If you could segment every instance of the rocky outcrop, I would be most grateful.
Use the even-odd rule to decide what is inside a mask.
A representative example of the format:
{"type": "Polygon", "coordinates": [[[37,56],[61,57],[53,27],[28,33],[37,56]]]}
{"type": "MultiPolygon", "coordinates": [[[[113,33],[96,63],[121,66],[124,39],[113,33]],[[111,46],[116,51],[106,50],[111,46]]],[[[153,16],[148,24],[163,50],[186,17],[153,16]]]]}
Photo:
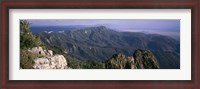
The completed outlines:
{"type": "Polygon", "coordinates": [[[150,50],[145,50],[139,49],[137,50],[136,50],[134,54],[132,55],[134,56],[130,56],[126,57],[125,55],[121,54],[117,54],[113,55],[110,59],[105,62],[105,68],[108,69],[158,69],[159,67],[159,65],[156,58],[150,50]]]}
{"type": "Polygon", "coordinates": [[[137,69],[158,69],[159,67],[159,65],[156,58],[150,50],[145,50],[140,49],[136,50],[134,54],[133,55],[134,59],[135,57],[135,65],[137,69]]]}
{"type": "Polygon", "coordinates": [[[108,69],[124,69],[127,61],[125,57],[125,55],[121,54],[116,54],[112,56],[110,60],[108,60],[105,64],[105,68],[108,69]]]}
{"type": "Polygon", "coordinates": [[[134,62],[135,64],[134,59],[133,57],[127,57],[127,61],[126,64],[125,69],[135,69],[136,68],[134,62]]]}
{"type": "Polygon", "coordinates": [[[55,55],[51,57],[47,57],[39,58],[34,59],[35,65],[34,63],[33,68],[38,69],[63,69],[67,66],[67,62],[63,55],[55,55]]]}
{"type": "Polygon", "coordinates": [[[35,47],[30,50],[27,50],[33,54],[37,55],[39,56],[35,59],[33,59],[34,63],[33,68],[36,69],[71,69],[67,66],[67,62],[64,56],[62,55],[57,55],[59,54],[53,55],[53,51],[51,50],[43,50],[43,48],[41,47],[35,47]]]}
{"type": "Polygon", "coordinates": [[[48,56],[53,56],[53,51],[51,50],[43,50],[43,48],[41,47],[32,47],[34,48],[27,50],[30,52],[37,55],[48,56]]]}

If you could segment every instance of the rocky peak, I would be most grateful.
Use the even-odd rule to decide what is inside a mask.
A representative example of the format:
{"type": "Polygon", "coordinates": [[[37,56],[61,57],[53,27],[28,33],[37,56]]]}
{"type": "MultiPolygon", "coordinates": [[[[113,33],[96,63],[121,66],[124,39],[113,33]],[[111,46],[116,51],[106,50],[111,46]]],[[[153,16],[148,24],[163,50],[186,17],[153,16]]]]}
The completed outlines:
{"type": "Polygon", "coordinates": [[[135,69],[136,68],[134,64],[135,62],[134,63],[134,59],[131,55],[131,57],[127,57],[127,61],[126,64],[125,69],[135,69]]]}
{"type": "Polygon", "coordinates": [[[124,69],[127,61],[125,55],[121,54],[116,54],[112,56],[110,60],[108,60],[105,64],[106,69],[124,69]]]}
{"type": "Polygon", "coordinates": [[[137,50],[136,50],[134,54],[132,55],[134,56],[128,56],[126,57],[125,55],[121,54],[117,54],[113,55],[110,59],[105,62],[105,68],[108,69],[158,69],[159,67],[159,65],[156,58],[150,50],[145,50],[139,49],[137,50]]]}
{"type": "Polygon", "coordinates": [[[38,55],[37,58],[33,59],[34,62],[33,67],[35,69],[69,69],[68,65],[67,67],[67,62],[64,56],[63,55],[59,55],[59,54],[54,55],[52,50],[46,50],[41,47],[32,47],[34,48],[27,50],[30,52],[35,55],[38,55]]]}
{"type": "Polygon", "coordinates": [[[134,59],[135,57],[135,62],[136,68],[141,69],[158,69],[159,67],[159,65],[156,58],[153,53],[149,50],[145,50],[139,49],[138,50],[137,49],[133,55],[134,59]]]}

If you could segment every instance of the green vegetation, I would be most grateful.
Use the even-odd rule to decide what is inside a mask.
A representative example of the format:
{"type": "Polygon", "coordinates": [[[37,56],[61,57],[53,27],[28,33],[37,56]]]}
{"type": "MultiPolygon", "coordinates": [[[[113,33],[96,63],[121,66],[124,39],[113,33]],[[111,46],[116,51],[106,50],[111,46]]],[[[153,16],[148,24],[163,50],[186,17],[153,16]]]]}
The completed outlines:
{"type": "Polygon", "coordinates": [[[32,54],[26,50],[20,50],[20,67],[23,69],[32,69],[32,64],[33,66],[34,62],[35,61],[31,60],[37,57],[37,55],[32,54]]]}
{"type": "Polygon", "coordinates": [[[92,60],[83,61],[85,60],[78,60],[78,59],[73,57],[69,55],[66,55],[66,57],[68,62],[68,66],[74,69],[105,69],[104,64],[105,63],[101,62],[92,60]]]}
{"type": "MultiPolygon", "coordinates": [[[[60,36],[62,35],[57,33],[47,36],[47,34],[37,36],[33,35],[30,29],[29,29],[31,24],[28,21],[22,20],[20,22],[20,67],[23,69],[32,69],[32,67],[34,63],[33,59],[44,57],[44,55],[30,53],[28,50],[34,47],[38,47],[39,46],[47,50],[47,49],[52,50],[54,54],[58,54],[62,55],[66,58],[67,62],[67,66],[73,69],[105,69],[105,64],[104,60],[99,60],[98,62],[96,56],[100,59],[105,59],[103,58],[110,56],[107,54],[112,54],[117,52],[119,51],[114,48],[110,48],[106,46],[118,44],[111,41],[115,38],[117,39],[118,37],[110,37],[110,41],[107,41],[108,35],[117,34],[116,32],[110,31],[112,32],[107,32],[108,30],[104,27],[95,28],[97,32],[93,32],[94,34],[93,33],[94,36],[90,38],[90,36],[85,37],[83,36],[85,35],[89,35],[87,34],[82,35],[80,34],[85,32],[81,30],[76,33],[73,33],[73,35],[76,39],[73,38],[69,39],[71,38],[65,39],[72,33],[65,34],[65,36],[60,36]],[[97,41],[101,41],[98,45],[98,42],[93,43],[93,41],[89,40],[90,39],[92,39],[97,41]],[[73,48],[73,51],[71,52],[68,52],[70,48],[73,48]],[[52,46],[51,44],[45,44],[42,42],[49,43],[53,42],[52,46]],[[52,39],[44,39],[43,35],[44,37],[48,36],[47,37],[52,39]],[[73,52],[77,53],[76,54],[74,56],[72,52],[73,52]],[[101,36],[100,34],[104,34],[106,36],[101,36]],[[92,46],[88,46],[91,42],[92,46]],[[48,40],[51,42],[44,42],[48,40]],[[80,57],[77,57],[76,55],[80,55],[80,57]],[[80,58],[83,57],[85,56],[85,61],[84,58],[80,58]],[[62,47],[61,43],[64,45],[62,47]],[[112,33],[113,34],[108,34],[108,33],[112,33]],[[83,38],[88,38],[89,39],[85,39],[83,38]],[[77,41],[81,41],[82,42],[77,42],[77,41]],[[95,46],[93,45],[97,45],[97,47],[95,46]],[[42,38],[43,42],[41,40],[42,38]],[[63,41],[62,42],[58,42],[61,41],[63,41]],[[103,46],[103,48],[100,47],[103,46]],[[107,44],[109,45],[104,45],[107,44]]],[[[117,55],[113,55],[113,60],[121,61],[126,59],[122,57],[117,55]]],[[[113,63],[115,64],[110,63],[109,65],[115,65],[120,66],[123,64],[116,64],[119,62],[113,63]]],[[[87,29],[85,30],[89,32],[91,30],[92,32],[92,29],[87,29]]],[[[111,68],[117,68],[115,67],[111,66],[113,67],[111,68]]],[[[122,52],[124,51],[120,51],[118,52],[122,52]]]]}
{"type": "Polygon", "coordinates": [[[154,34],[148,34],[137,32],[118,32],[108,28],[102,26],[98,26],[96,27],[91,27],[83,28],[75,30],[66,30],[62,33],[55,31],[50,33],[48,32],[41,32],[35,33],[35,35],[40,36],[42,41],[47,45],[63,47],[69,50],[69,53],[73,55],[75,57],[81,60],[92,60],[105,61],[109,58],[114,54],[122,53],[126,55],[132,55],[133,52],[139,48],[142,49],[147,49],[152,51],[158,59],[159,65],[160,63],[160,68],[171,69],[179,69],[180,67],[180,42],[170,37],[162,35],[154,34]]]}
{"type": "Polygon", "coordinates": [[[27,49],[38,46],[43,46],[42,41],[41,43],[40,39],[33,35],[29,28],[31,24],[28,21],[24,20],[20,20],[20,67],[23,69],[32,69],[32,65],[34,64],[33,58],[34,59],[39,55],[35,55],[29,52],[28,51],[27,49]]]}
{"type": "Polygon", "coordinates": [[[32,33],[29,28],[30,27],[30,23],[29,22],[25,20],[21,20],[20,23],[20,47],[21,49],[25,49],[39,46],[44,46],[44,45],[40,40],[39,38],[32,34],[32,33]]]}
{"type": "Polygon", "coordinates": [[[20,23],[20,67],[23,69],[32,69],[32,66],[34,63],[33,59],[42,57],[40,56],[42,55],[36,55],[29,52],[28,53],[28,49],[35,47],[41,46],[44,49],[49,49],[53,51],[55,55],[56,54],[59,54],[64,55],[68,63],[68,65],[70,68],[77,69],[100,69],[104,68],[104,64],[100,62],[96,61],[87,61],[79,60],[76,58],[75,58],[68,54],[66,54],[66,52],[65,48],[56,46],[48,46],[44,44],[43,43],[40,39],[40,38],[32,34],[30,27],[30,25],[32,24],[25,20],[21,20],[20,23]]]}

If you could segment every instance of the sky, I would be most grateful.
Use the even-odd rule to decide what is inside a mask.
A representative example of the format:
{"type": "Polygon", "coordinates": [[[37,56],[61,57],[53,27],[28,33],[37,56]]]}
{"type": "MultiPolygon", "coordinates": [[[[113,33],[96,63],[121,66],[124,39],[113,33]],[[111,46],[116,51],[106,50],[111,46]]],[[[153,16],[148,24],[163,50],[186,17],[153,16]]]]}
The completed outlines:
{"type": "Polygon", "coordinates": [[[76,19],[70,20],[66,20],[62,19],[56,20],[51,19],[47,20],[43,19],[39,20],[29,20],[31,19],[27,20],[32,23],[32,26],[61,26],[78,25],[96,26],[102,25],[118,31],[124,31],[141,32],[152,32],[156,33],[160,32],[175,33],[180,33],[180,20],[176,19],[172,20],[138,20],[135,19],[131,20],[130,19],[124,20],[90,20],[85,19],[79,20],[81,19],[75,20],[76,19]]]}

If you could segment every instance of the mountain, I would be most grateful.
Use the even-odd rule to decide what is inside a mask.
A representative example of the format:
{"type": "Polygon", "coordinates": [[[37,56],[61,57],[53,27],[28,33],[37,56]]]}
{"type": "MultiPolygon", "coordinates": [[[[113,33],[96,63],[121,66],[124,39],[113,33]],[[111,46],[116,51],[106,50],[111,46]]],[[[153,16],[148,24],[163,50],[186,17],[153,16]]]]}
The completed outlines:
{"type": "Polygon", "coordinates": [[[156,34],[148,34],[137,32],[121,32],[115,31],[104,26],[100,26],[96,27],[87,27],[79,29],[73,30],[56,31],[50,32],[45,31],[43,32],[33,33],[42,40],[46,45],[53,46],[60,46],[65,48],[69,54],[81,60],[90,60],[107,61],[114,54],[122,53],[123,54],[128,55],[132,55],[136,49],[140,49],[151,50],[152,53],[156,56],[157,60],[160,65],[160,68],[165,69],[179,69],[180,67],[180,42],[170,37],[156,34]]]}
{"type": "Polygon", "coordinates": [[[63,55],[57,54],[59,49],[56,48],[56,51],[55,48],[47,46],[38,38],[34,35],[32,33],[29,28],[30,27],[30,23],[29,22],[24,20],[20,20],[20,69],[69,69],[69,67],[67,65],[67,61],[63,55]],[[54,56],[53,52],[57,53],[54,56]],[[52,49],[54,50],[49,50],[52,49]]]}
{"type": "Polygon", "coordinates": [[[110,59],[105,62],[105,68],[108,69],[159,69],[159,63],[158,63],[156,58],[153,53],[149,50],[147,50],[137,49],[133,55],[134,56],[129,56],[127,57],[123,54],[119,53],[121,54],[116,54],[111,57],[110,59]]]}
{"type": "Polygon", "coordinates": [[[137,49],[133,55],[135,68],[142,69],[159,69],[159,62],[158,64],[157,59],[154,55],[150,50],[146,50],[138,49],[138,51],[137,49]]]}
{"type": "Polygon", "coordinates": [[[80,25],[71,25],[69,26],[31,26],[30,28],[33,34],[34,33],[35,33],[47,31],[57,31],[70,30],[83,28],[88,26],[80,25]]]}

